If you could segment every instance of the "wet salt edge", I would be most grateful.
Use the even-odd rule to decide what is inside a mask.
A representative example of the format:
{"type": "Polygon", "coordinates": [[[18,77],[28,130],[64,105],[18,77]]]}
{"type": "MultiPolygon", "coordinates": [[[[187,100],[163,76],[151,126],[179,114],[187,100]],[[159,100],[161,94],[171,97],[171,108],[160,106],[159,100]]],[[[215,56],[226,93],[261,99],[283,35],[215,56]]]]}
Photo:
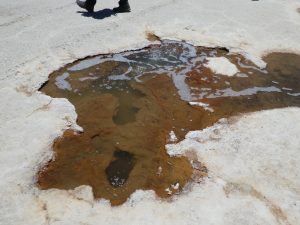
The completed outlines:
{"type": "Polygon", "coordinates": [[[281,89],[278,88],[274,86],[270,86],[272,87],[257,87],[249,88],[239,91],[235,91],[231,89],[233,88],[228,88],[220,90],[217,90],[215,94],[210,94],[204,97],[209,98],[227,97],[244,96],[248,96],[256,94],[260,92],[282,92],[281,89]]]}
{"type": "Polygon", "coordinates": [[[67,73],[62,74],[62,75],[57,77],[56,80],[56,82],[55,83],[57,87],[63,90],[67,90],[71,91],[72,89],[72,88],[70,84],[66,79],[70,76],[70,74],[66,72],[67,73]]]}
{"type": "Polygon", "coordinates": [[[207,104],[200,102],[190,102],[188,103],[192,106],[198,106],[202,107],[206,110],[212,112],[214,112],[213,108],[209,107],[209,104],[207,104]]]}
{"type": "MultiPolygon", "coordinates": [[[[256,87],[237,92],[230,89],[219,90],[216,94],[203,93],[198,96],[191,92],[191,88],[185,83],[186,73],[190,71],[195,67],[196,63],[203,63],[206,59],[208,62],[202,65],[210,69],[216,74],[230,76],[236,75],[240,77],[247,77],[247,75],[239,74],[238,68],[225,57],[216,57],[216,51],[211,51],[207,56],[204,52],[198,57],[196,53],[196,47],[187,43],[181,43],[184,50],[180,57],[181,65],[181,70],[175,74],[166,64],[163,68],[157,68],[151,64],[146,64],[150,68],[146,69],[148,73],[154,72],[157,74],[166,74],[171,77],[175,85],[182,100],[189,102],[197,101],[202,99],[205,96],[209,98],[235,96],[250,95],[262,91],[272,92],[273,91],[279,92],[280,90],[275,87],[256,87]]],[[[96,65],[102,63],[110,61],[114,61],[127,63],[131,65],[131,63],[137,63],[139,62],[125,57],[130,56],[131,52],[125,52],[107,56],[103,55],[93,58],[80,61],[68,69],[70,71],[79,71],[96,65]]],[[[133,78],[128,76],[132,70],[132,66],[123,74],[113,75],[108,76],[110,80],[129,80],[134,79],[138,82],[142,82],[139,80],[145,71],[141,71],[140,75],[134,76],[133,78]]],[[[177,63],[170,61],[170,58],[164,58],[159,51],[155,50],[151,52],[150,59],[154,61],[164,61],[170,63],[177,63]]],[[[62,89],[66,89],[70,90],[71,87],[66,80],[69,76],[62,75],[57,82],[57,86],[62,89]]],[[[238,57],[238,65],[244,68],[257,70],[266,74],[266,71],[257,67],[243,64],[238,57]]],[[[175,40],[163,39],[165,40],[161,40],[162,44],[174,44],[179,42],[175,40]]],[[[145,49],[135,51],[138,52],[145,52],[145,49]]],[[[204,108],[209,111],[213,110],[210,108],[204,108]]],[[[98,79],[96,78],[85,78],[88,79],[98,79]]],[[[107,90],[112,87],[107,86],[107,90]]],[[[86,80],[81,78],[82,81],[86,80]]]]}

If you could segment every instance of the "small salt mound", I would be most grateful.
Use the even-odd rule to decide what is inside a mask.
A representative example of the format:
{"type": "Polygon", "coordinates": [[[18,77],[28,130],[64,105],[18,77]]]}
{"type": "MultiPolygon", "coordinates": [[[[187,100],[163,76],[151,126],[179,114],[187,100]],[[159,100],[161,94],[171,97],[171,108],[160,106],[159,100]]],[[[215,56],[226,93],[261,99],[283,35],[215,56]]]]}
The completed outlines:
{"type": "Polygon", "coordinates": [[[177,142],[178,141],[178,137],[177,139],[176,135],[174,131],[170,131],[169,135],[168,142],[177,142]]]}
{"type": "Polygon", "coordinates": [[[209,57],[205,59],[209,60],[208,61],[204,66],[212,70],[214,73],[228,76],[232,76],[239,72],[238,68],[227,59],[228,58],[222,57],[209,57]]]}

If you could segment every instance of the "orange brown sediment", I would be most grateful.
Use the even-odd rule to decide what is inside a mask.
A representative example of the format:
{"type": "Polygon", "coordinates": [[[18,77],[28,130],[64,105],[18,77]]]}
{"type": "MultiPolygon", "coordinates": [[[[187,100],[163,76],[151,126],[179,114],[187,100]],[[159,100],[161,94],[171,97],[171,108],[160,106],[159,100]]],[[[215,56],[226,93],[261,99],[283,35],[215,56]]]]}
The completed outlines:
{"type": "MultiPolygon", "coordinates": [[[[168,76],[160,76],[135,87],[138,95],[147,96],[137,100],[135,106],[140,110],[136,113],[135,120],[118,126],[113,122],[119,104],[114,96],[109,94],[104,94],[79,103],[76,109],[78,113],[78,122],[86,132],[76,135],[67,130],[63,137],[57,140],[54,145],[55,159],[39,175],[39,184],[42,189],[54,188],[71,189],[83,184],[92,186],[96,198],[102,198],[109,199],[113,205],[122,204],[137,188],[146,190],[153,189],[161,197],[166,197],[170,194],[165,190],[178,182],[181,188],[188,182],[192,173],[192,167],[186,158],[171,158],[166,152],[164,148],[169,131],[173,129],[170,110],[179,110],[184,106],[195,113],[199,110],[192,109],[177,96],[178,106],[174,96],[164,96],[160,89],[155,89],[155,83],[158,82],[168,90],[177,93],[168,76]],[[114,178],[107,176],[106,172],[117,159],[116,154],[121,153],[129,160],[128,164],[120,167],[127,169],[129,173],[124,181],[115,181],[123,184],[119,187],[111,182],[114,178]],[[144,90],[144,95],[139,94],[138,90],[144,90]],[[148,86],[146,91],[144,85],[148,86]]],[[[174,189],[174,193],[180,191],[174,189]]],[[[115,176],[119,179],[123,178],[115,176]]]]}
{"type": "Polygon", "coordinates": [[[83,133],[77,134],[69,130],[53,143],[54,157],[38,174],[38,184],[41,189],[57,188],[62,189],[72,189],[81,185],[91,185],[96,198],[109,199],[113,205],[122,204],[136,190],[154,190],[158,196],[164,198],[180,192],[191,179],[193,173],[204,177],[207,173],[206,168],[200,163],[193,168],[188,159],[184,157],[171,157],[166,153],[165,145],[183,139],[188,131],[201,129],[210,126],[222,118],[246,112],[290,106],[300,106],[299,68],[300,56],[291,54],[273,53],[265,58],[269,66],[265,69],[259,68],[240,55],[230,53],[225,49],[216,49],[197,47],[184,43],[167,41],[141,50],[110,55],[102,55],[76,62],[61,69],[50,76],[47,84],[42,87],[41,91],[53,97],[67,98],[75,106],[78,117],[78,124],[85,129],[83,133]],[[231,77],[215,74],[204,65],[207,57],[225,57],[235,64],[240,72],[231,77]],[[177,136],[175,141],[170,136],[171,132],[177,136]]]}

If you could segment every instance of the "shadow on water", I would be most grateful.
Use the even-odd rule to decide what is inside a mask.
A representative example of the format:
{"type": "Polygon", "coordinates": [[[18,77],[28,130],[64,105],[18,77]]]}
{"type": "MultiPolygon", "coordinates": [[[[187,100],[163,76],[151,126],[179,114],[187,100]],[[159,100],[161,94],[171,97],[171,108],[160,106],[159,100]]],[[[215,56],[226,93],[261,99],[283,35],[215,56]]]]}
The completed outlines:
{"type": "Polygon", "coordinates": [[[111,9],[105,8],[107,9],[103,9],[92,13],[85,11],[80,11],[76,12],[79,13],[83,16],[85,17],[89,17],[100,20],[110,17],[113,15],[118,15],[111,9]]]}

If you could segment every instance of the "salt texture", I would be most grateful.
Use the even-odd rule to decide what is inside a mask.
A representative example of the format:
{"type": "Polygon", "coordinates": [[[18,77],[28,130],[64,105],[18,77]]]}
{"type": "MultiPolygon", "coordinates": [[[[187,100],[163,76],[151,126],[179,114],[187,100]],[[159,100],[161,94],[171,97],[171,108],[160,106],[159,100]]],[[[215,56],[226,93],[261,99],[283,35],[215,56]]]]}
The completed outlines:
{"type": "MultiPolygon", "coordinates": [[[[257,1],[213,0],[169,1],[165,0],[143,1],[132,0],[133,12],[98,20],[75,13],[78,9],[73,0],[46,0],[41,5],[39,1],[1,1],[0,62],[0,88],[2,109],[0,113],[0,177],[0,224],[10,225],[27,224],[115,224],[173,224],[299,224],[300,219],[299,176],[299,156],[300,110],[296,108],[282,109],[260,112],[245,116],[235,124],[219,125],[221,129],[212,128],[205,131],[207,136],[190,133],[185,141],[171,148],[175,152],[185,152],[192,149],[209,170],[209,178],[199,184],[192,184],[188,193],[175,197],[172,203],[156,200],[152,192],[137,191],[122,207],[111,208],[107,201],[93,201],[90,187],[85,186],[75,190],[65,191],[56,190],[40,191],[35,187],[35,176],[39,167],[51,157],[51,146],[55,138],[62,134],[63,130],[69,127],[77,128],[75,108],[66,99],[53,99],[37,92],[38,88],[47,80],[50,73],[64,65],[86,56],[140,48],[150,44],[144,34],[149,31],[162,38],[173,38],[179,40],[185,40],[196,45],[216,47],[221,46],[243,54],[262,69],[265,65],[261,58],[265,54],[272,51],[280,51],[300,53],[300,27],[299,0],[280,1],[276,0],[257,1]]],[[[115,2],[103,0],[100,7],[113,7],[115,2]]],[[[84,68],[84,64],[74,69],[84,68]]]]}
{"type": "Polygon", "coordinates": [[[214,73],[222,75],[232,76],[239,72],[239,71],[235,65],[230,62],[227,58],[223,57],[207,57],[209,58],[205,58],[209,61],[204,65],[207,67],[211,69],[214,73]]]}
{"type": "Polygon", "coordinates": [[[174,131],[170,131],[168,141],[170,142],[174,142],[178,141],[178,140],[174,131]]]}

